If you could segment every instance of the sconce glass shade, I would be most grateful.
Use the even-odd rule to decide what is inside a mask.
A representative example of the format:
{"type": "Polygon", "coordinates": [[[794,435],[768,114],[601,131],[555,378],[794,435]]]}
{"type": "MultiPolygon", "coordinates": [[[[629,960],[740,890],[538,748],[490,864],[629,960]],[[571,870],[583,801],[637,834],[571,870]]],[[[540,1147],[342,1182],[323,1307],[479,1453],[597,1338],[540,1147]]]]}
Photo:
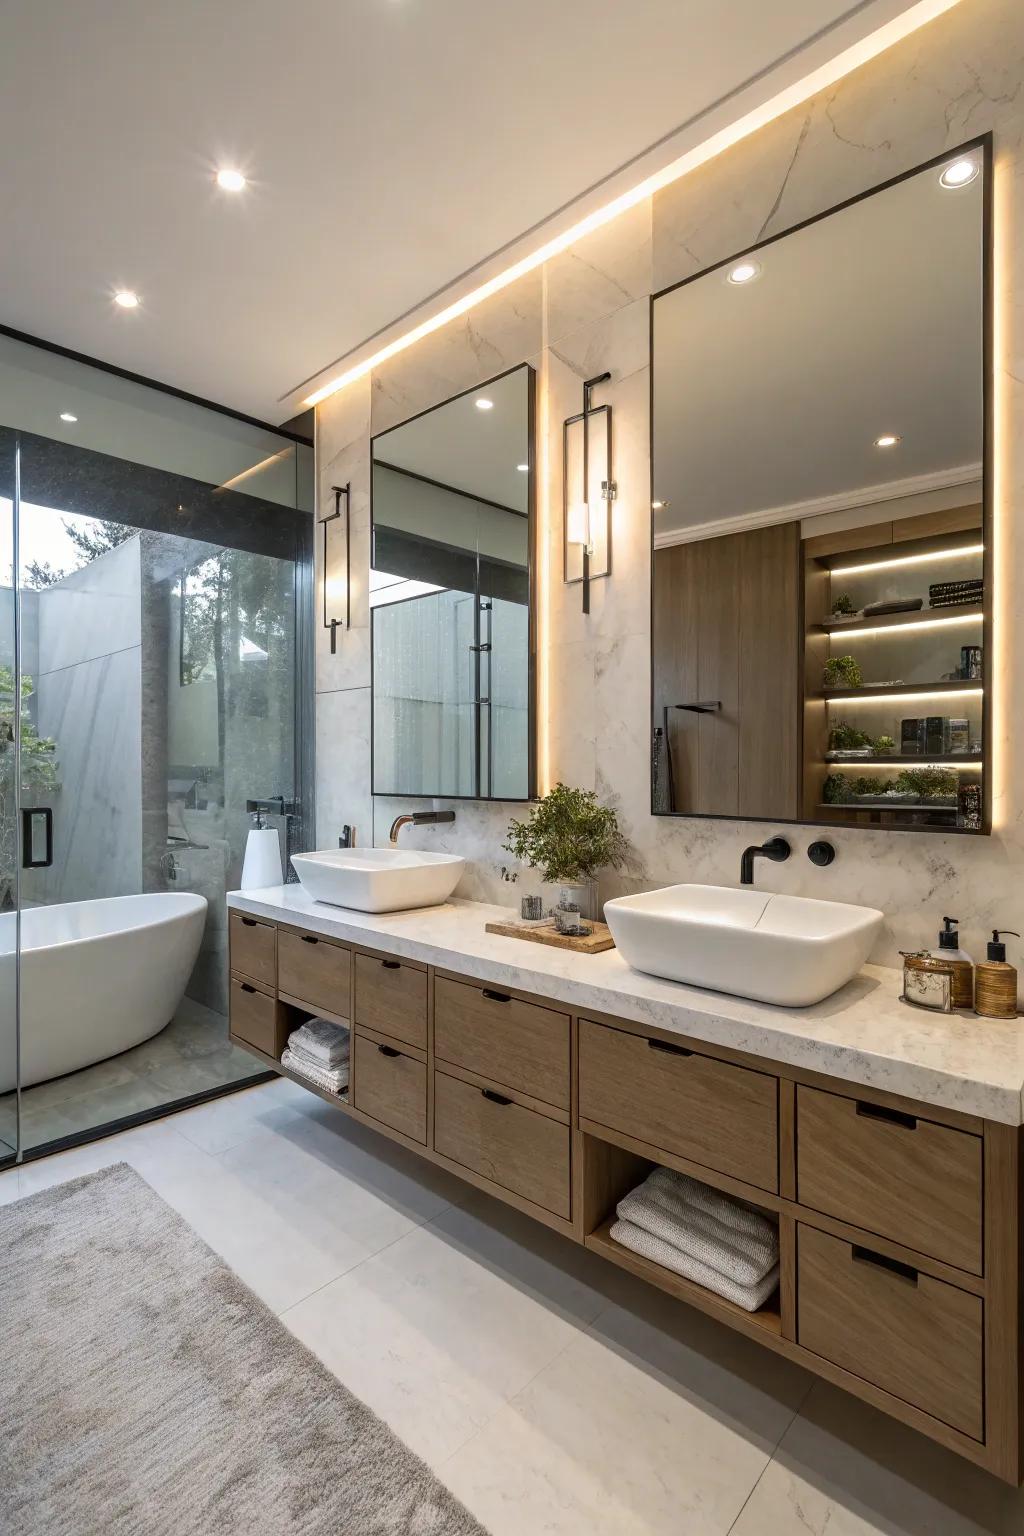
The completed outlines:
{"type": "Polygon", "coordinates": [[[566,518],[566,539],[569,545],[582,547],[592,553],[591,524],[590,508],[587,502],[577,501],[569,505],[566,518]]]}

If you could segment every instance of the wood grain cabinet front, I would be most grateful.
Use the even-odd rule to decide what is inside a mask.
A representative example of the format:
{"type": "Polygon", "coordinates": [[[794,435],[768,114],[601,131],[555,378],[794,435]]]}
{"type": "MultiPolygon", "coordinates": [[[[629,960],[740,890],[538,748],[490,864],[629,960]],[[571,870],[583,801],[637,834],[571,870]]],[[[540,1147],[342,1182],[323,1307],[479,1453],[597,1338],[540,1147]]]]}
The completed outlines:
{"type": "Polygon", "coordinates": [[[803,1347],[980,1442],[984,1437],[983,1362],[983,1303],[981,1298],[865,1248],[836,1238],[802,1224],[798,1226],[798,1342],[803,1347]]]}
{"type": "Polygon", "coordinates": [[[230,1033],[268,1055],[279,1059],[286,1042],[286,1029],[281,1009],[272,991],[239,976],[232,975],[230,980],[229,1021],[230,1033]]]}
{"type": "Polygon", "coordinates": [[[517,998],[501,988],[468,984],[435,977],[434,1028],[434,1056],[561,1109],[570,1108],[570,1022],[567,1014],[517,998]]]}
{"type": "Polygon", "coordinates": [[[570,1217],[570,1131],[568,1125],[515,1102],[505,1095],[438,1071],[434,1078],[435,1151],[563,1219],[570,1217]]]}
{"type": "Polygon", "coordinates": [[[901,1111],[800,1085],[797,1090],[797,1197],[800,1203],[971,1273],[982,1273],[983,1181],[983,1138],[901,1111]]]}
{"type": "Polygon", "coordinates": [[[427,1044],[427,971],[393,959],[359,954],[355,958],[355,1021],[418,1048],[425,1049],[427,1044]]]}
{"type": "Polygon", "coordinates": [[[229,923],[230,970],[274,988],[277,980],[277,925],[246,914],[231,912],[229,923]]]}
{"type": "Polygon", "coordinates": [[[414,1141],[425,1145],[427,1137],[427,1068],[425,1062],[405,1053],[398,1046],[355,1031],[352,1070],[352,1103],[357,1110],[414,1141]]]}
{"type": "Polygon", "coordinates": [[[579,1110],[581,1118],[623,1133],[634,1139],[774,1193],[778,1190],[778,1080],[773,1076],[700,1054],[680,1044],[648,1038],[582,1019],[579,1026],[579,1110]]]}
{"type": "Polygon", "coordinates": [[[280,993],[343,1019],[348,1019],[350,1011],[350,977],[351,955],[347,947],[313,934],[281,929],[278,942],[278,988],[280,993]]]}

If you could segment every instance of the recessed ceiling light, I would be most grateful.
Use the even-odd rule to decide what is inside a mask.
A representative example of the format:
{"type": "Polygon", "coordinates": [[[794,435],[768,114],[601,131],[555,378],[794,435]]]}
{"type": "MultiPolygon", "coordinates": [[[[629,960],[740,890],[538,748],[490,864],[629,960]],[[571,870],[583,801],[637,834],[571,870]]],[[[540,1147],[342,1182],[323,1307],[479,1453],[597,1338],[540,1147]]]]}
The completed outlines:
{"type": "Polygon", "coordinates": [[[965,157],[957,160],[946,166],[940,174],[939,180],[942,187],[948,189],[954,189],[968,185],[977,177],[980,171],[980,163],[974,158],[965,157]]]}
{"type": "Polygon", "coordinates": [[[221,168],[216,173],[216,183],[224,191],[236,193],[241,191],[247,186],[247,179],[244,174],[235,169],[221,168]]]}
{"type": "Polygon", "coordinates": [[[529,463],[521,463],[516,466],[519,472],[529,472],[529,463]]]}
{"type": "Polygon", "coordinates": [[[666,508],[669,504],[667,500],[652,500],[652,509],[656,511],[666,508]]]}
{"type": "Polygon", "coordinates": [[[759,262],[752,260],[746,260],[739,263],[728,272],[728,281],[735,285],[744,285],[756,279],[760,274],[762,269],[759,262]]]}
{"type": "Polygon", "coordinates": [[[120,290],[114,293],[114,302],[120,307],[126,309],[134,309],[138,307],[140,302],[138,294],[130,290],[120,290]]]}
{"type": "Polygon", "coordinates": [[[60,413],[60,420],[66,423],[76,423],[78,420],[77,416],[70,412],[65,411],[60,413]]]}
{"type": "Polygon", "coordinates": [[[485,397],[480,397],[475,400],[476,409],[486,411],[493,409],[493,401],[485,397]]]}
{"type": "Polygon", "coordinates": [[[902,440],[899,435],[889,433],[881,435],[874,440],[874,446],[881,449],[890,448],[899,444],[902,440]]]}

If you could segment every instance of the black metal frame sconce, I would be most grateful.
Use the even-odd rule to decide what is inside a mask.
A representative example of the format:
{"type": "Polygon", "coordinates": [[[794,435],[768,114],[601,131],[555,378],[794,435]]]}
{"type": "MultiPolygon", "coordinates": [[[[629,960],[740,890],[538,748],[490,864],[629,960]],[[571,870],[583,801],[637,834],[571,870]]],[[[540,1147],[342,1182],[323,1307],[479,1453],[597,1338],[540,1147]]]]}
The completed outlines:
{"type": "Polygon", "coordinates": [[[320,520],[323,532],[322,571],[323,595],[323,625],[330,633],[330,649],[332,654],[336,654],[337,632],[339,625],[346,630],[351,627],[351,533],[350,496],[351,482],[343,486],[332,486],[335,499],[335,512],[320,520]],[[328,525],[344,516],[345,538],[345,574],[344,578],[345,606],[344,618],[328,618],[328,525]],[[344,515],[341,510],[341,497],[345,498],[344,515]]]}
{"type": "Polygon", "coordinates": [[[608,371],[583,382],[583,411],[568,418],[563,423],[563,568],[565,585],[582,584],[582,611],[590,613],[590,583],[610,576],[612,568],[612,503],[618,492],[612,473],[612,405],[593,406],[592,398],[595,387],[608,381],[612,375],[608,371]],[[582,439],[578,477],[570,476],[570,447],[574,428],[582,439]],[[596,518],[591,503],[591,481],[600,483],[600,500],[605,503],[604,519],[596,518]],[[580,575],[572,574],[571,550],[580,550],[580,575]],[[604,416],[604,432],[592,428],[592,421],[604,416]],[[598,454],[597,464],[591,466],[592,450],[598,454]],[[569,483],[575,477],[580,482],[576,488],[569,483]]]}

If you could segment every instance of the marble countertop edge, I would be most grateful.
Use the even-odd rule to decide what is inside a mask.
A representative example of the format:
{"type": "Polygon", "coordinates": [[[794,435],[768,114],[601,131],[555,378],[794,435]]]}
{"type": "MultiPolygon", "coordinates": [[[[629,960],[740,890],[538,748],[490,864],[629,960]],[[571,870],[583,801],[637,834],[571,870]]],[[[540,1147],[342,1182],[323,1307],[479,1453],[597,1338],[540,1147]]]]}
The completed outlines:
{"type": "Polygon", "coordinates": [[[1024,1020],[994,1021],[967,1015],[939,1015],[911,1009],[898,1000],[900,976],[896,969],[868,966],[843,989],[810,1008],[789,1009],[668,981],[631,970],[616,949],[590,956],[487,933],[484,923],[513,916],[509,909],[456,899],[441,906],[386,914],[360,913],[313,901],[298,884],[228,894],[228,908],[283,922],[488,982],[517,987],[584,1012],[590,1010],[690,1036],[695,1039],[955,1111],[1013,1125],[1024,1124],[1024,1020]]]}

